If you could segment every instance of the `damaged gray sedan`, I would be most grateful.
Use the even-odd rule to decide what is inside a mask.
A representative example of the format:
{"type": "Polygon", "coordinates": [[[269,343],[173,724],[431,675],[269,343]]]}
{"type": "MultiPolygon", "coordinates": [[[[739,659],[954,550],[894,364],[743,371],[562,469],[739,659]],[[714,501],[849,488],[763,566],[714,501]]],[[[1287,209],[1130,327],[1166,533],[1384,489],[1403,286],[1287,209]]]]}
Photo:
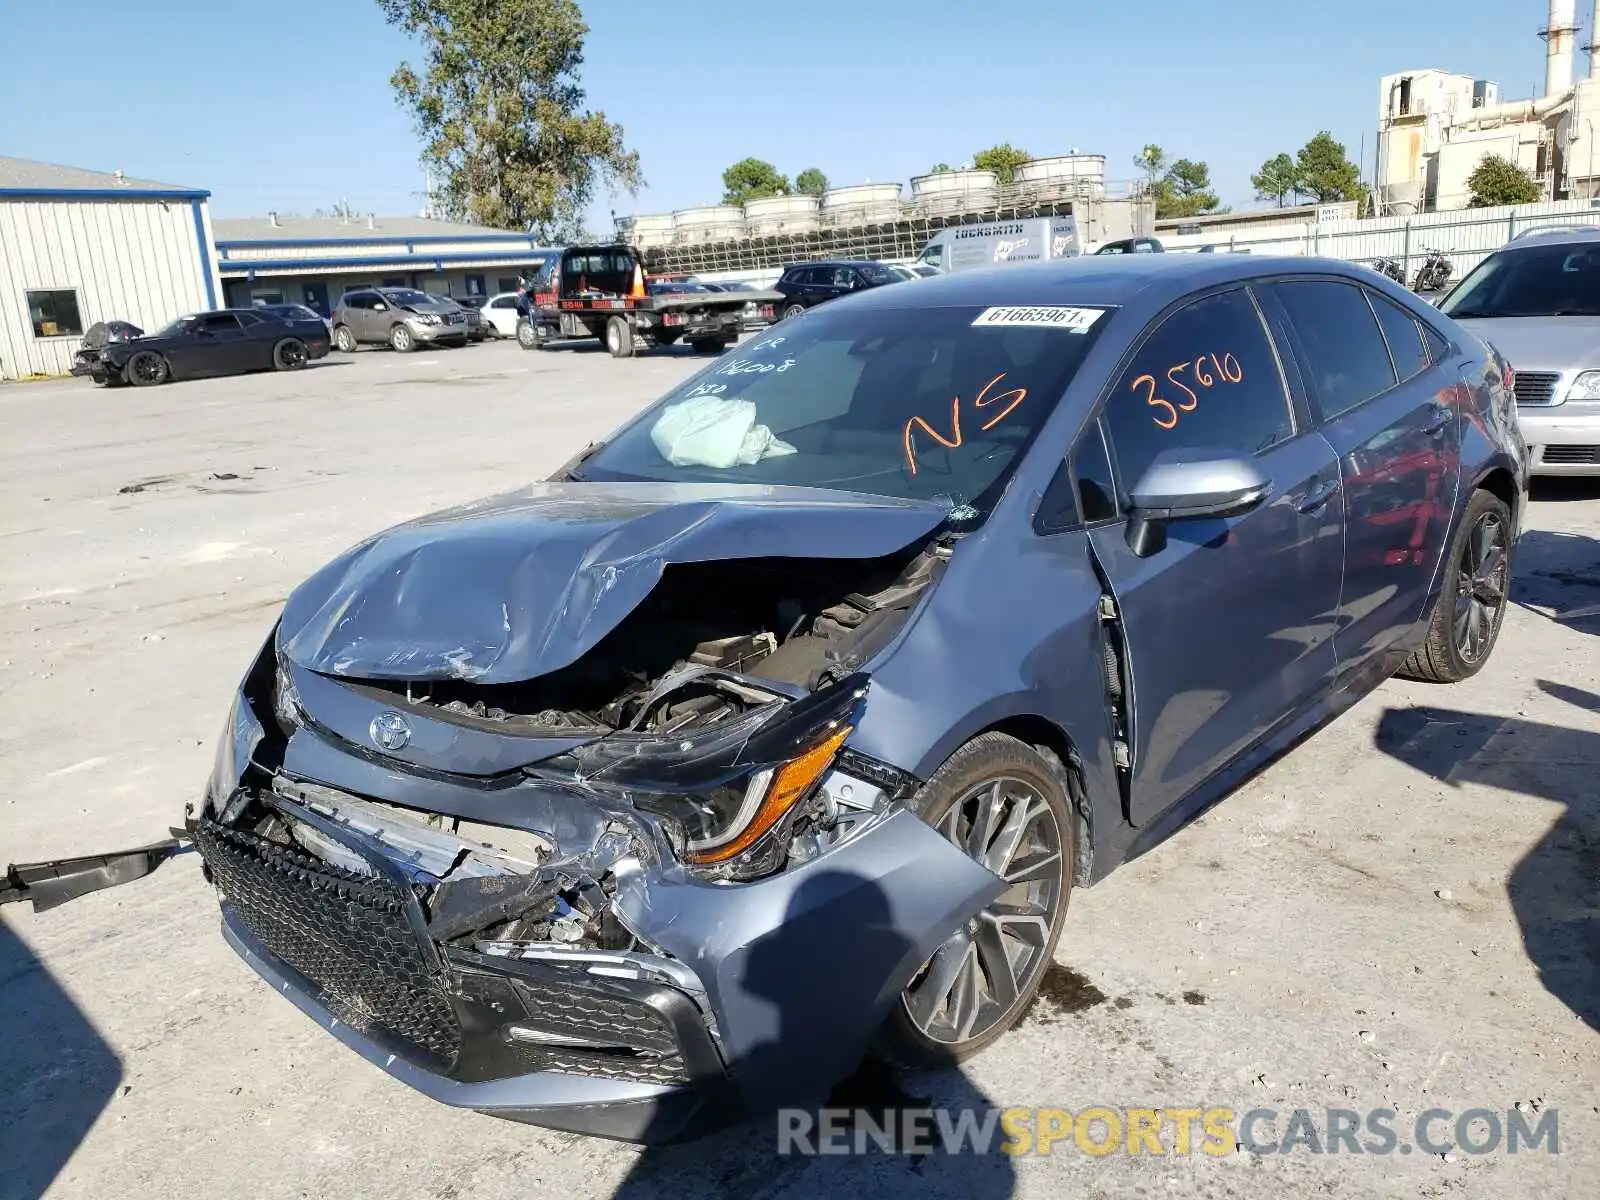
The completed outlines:
{"type": "MultiPolygon", "coordinates": [[[[1495,353],[1400,291],[1336,264],[1155,257],[982,272],[869,292],[799,318],[719,359],[541,485],[404,524],[355,547],[298,588],[240,687],[203,802],[185,826],[221,899],[223,936],[258,973],[335,1036],[392,1075],[442,1102],[541,1125],[643,1141],[673,1140],[775,1105],[815,1103],[868,1052],[906,1066],[951,1062],[986,1047],[1025,1013],[1060,938],[1070,892],[1152,845],[1396,669],[1436,681],[1466,678],[1485,662],[1499,629],[1527,467],[1495,353]],[[1332,374],[1296,313],[1352,323],[1332,374]]],[[[148,870],[144,857],[47,865],[10,882],[43,903],[148,870]]]]}

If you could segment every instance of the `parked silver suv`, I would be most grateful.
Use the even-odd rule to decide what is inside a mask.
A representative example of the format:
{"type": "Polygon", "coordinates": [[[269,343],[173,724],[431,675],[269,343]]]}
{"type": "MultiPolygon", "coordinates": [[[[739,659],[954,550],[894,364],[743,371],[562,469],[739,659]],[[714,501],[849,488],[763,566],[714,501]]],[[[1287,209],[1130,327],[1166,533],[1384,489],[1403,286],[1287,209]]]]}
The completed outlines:
{"type": "Polygon", "coordinates": [[[359,344],[387,344],[401,353],[412,350],[419,344],[440,344],[465,345],[468,338],[468,318],[459,306],[439,301],[420,291],[408,288],[357,289],[344,294],[331,317],[334,344],[340,351],[353,352],[359,344]]]}
{"type": "Polygon", "coordinates": [[[1531,472],[1544,475],[1600,475],[1600,227],[1531,229],[1482,261],[1440,304],[1440,310],[1501,351],[1514,370],[1519,423],[1528,446],[1531,472]]]}

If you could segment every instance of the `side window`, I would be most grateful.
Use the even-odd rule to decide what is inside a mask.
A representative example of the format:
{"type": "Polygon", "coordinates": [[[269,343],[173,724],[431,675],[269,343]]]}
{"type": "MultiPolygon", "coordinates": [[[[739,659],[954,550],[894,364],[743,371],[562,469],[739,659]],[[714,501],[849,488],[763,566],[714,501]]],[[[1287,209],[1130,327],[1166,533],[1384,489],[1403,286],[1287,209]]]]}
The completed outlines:
{"type": "Polygon", "coordinates": [[[1419,322],[1422,326],[1425,345],[1427,349],[1430,363],[1437,363],[1448,357],[1450,350],[1448,341],[1435,330],[1424,322],[1419,322]]]}
{"type": "MultiPolygon", "coordinates": [[[[256,314],[242,313],[235,318],[247,329],[264,324],[262,317],[256,314]]],[[[277,320],[288,320],[291,314],[282,312],[272,314],[277,320]]]]}
{"type": "Polygon", "coordinates": [[[1368,291],[1366,294],[1382,330],[1398,380],[1404,382],[1425,371],[1429,361],[1423,342],[1419,323],[1411,314],[1381,295],[1368,291]]]}
{"type": "Polygon", "coordinates": [[[239,319],[231,314],[213,314],[203,317],[196,327],[199,331],[215,334],[237,331],[240,327],[239,319]]]}
{"type": "Polygon", "coordinates": [[[1308,382],[1325,420],[1334,418],[1396,385],[1397,378],[1376,319],[1360,288],[1353,284],[1319,280],[1298,280],[1270,285],[1288,315],[1308,369],[1308,382]]]}
{"type": "Polygon", "coordinates": [[[856,281],[856,274],[853,268],[843,266],[832,269],[831,281],[834,286],[844,288],[852,287],[856,281]]]}
{"type": "Polygon", "coordinates": [[[491,302],[490,307],[497,309],[511,309],[516,307],[516,298],[513,296],[503,296],[497,298],[491,302]]]}
{"type": "Polygon", "coordinates": [[[1106,404],[1103,421],[1125,495],[1162,451],[1179,448],[1207,448],[1253,455],[1293,436],[1291,411],[1274,350],[1253,300],[1245,290],[1237,289],[1200,299],[1168,317],[1143,343],[1106,404]]]}
{"type": "Polygon", "coordinates": [[[1112,518],[1117,515],[1115,486],[1108,456],[1098,423],[1087,430],[1074,452],[1071,467],[1076,486],[1078,509],[1085,524],[1112,518]]]}

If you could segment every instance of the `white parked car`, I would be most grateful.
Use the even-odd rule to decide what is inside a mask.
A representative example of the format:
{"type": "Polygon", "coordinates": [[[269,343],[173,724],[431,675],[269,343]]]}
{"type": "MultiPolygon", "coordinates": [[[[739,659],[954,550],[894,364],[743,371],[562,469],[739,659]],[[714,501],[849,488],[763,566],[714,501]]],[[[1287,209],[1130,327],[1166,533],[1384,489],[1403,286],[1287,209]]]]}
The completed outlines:
{"type": "Polygon", "coordinates": [[[490,327],[491,336],[510,338],[516,336],[518,317],[516,292],[503,292],[495,295],[486,301],[480,308],[481,315],[490,327]]]}

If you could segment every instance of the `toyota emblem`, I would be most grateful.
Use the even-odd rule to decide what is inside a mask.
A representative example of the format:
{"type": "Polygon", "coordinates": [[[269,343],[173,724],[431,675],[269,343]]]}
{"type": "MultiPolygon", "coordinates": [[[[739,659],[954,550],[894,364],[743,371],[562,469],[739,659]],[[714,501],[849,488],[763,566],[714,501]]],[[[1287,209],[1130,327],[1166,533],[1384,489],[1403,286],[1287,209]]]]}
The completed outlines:
{"type": "Polygon", "coordinates": [[[400,713],[393,711],[386,711],[374,718],[369,727],[369,733],[374,743],[382,749],[391,752],[399,751],[409,743],[412,732],[408,722],[400,713]]]}

